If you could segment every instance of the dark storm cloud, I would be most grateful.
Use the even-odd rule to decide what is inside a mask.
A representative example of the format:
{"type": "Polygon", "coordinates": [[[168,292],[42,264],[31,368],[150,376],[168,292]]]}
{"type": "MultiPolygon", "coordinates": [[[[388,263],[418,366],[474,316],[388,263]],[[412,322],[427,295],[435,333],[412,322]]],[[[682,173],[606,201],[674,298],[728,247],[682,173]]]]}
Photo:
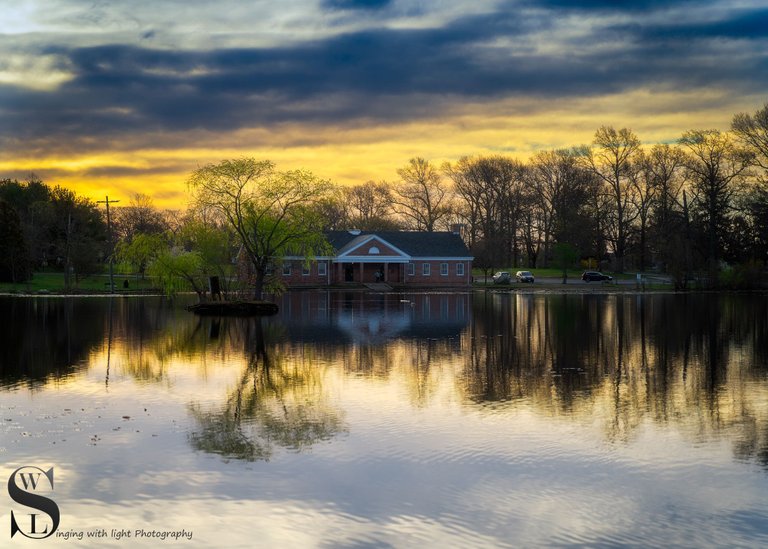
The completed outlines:
{"type": "MultiPolygon", "coordinates": [[[[137,132],[175,132],[199,129],[216,131],[252,127],[271,127],[282,122],[331,123],[425,118],[450,109],[454,102],[484,102],[508,97],[569,98],[617,93],[642,87],[677,92],[715,85],[755,93],[767,88],[762,28],[768,27],[767,11],[737,12],[716,22],[695,25],[682,23],[601,26],[592,21],[587,31],[559,44],[555,53],[542,53],[542,38],[560,39],[556,19],[545,10],[522,14],[508,7],[500,12],[461,18],[440,28],[364,30],[293,46],[192,51],[158,50],[122,45],[81,48],[52,47],[42,53],[61,56],[75,77],[52,93],[0,86],[0,136],[43,138],[69,135],[114,136],[137,132]],[[720,50],[723,37],[747,41],[738,60],[720,50]],[[683,40],[697,39],[695,51],[683,40]]],[[[541,0],[538,6],[556,7],[557,1],[541,0]]],[[[595,8],[610,3],[594,1],[586,4],[595,8]]],[[[639,2],[649,8],[661,3],[639,2]]]]}
{"type": "Polygon", "coordinates": [[[567,0],[523,0],[521,4],[525,6],[559,10],[580,11],[585,12],[589,11],[606,12],[630,12],[645,11],[659,8],[664,9],[672,7],[676,5],[691,4],[696,0],[583,0],[579,1],[567,0]]]}
{"type": "Polygon", "coordinates": [[[768,9],[756,9],[754,10],[741,10],[726,19],[693,23],[677,22],[672,22],[661,24],[616,26],[613,30],[632,33],[637,40],[656,43],[662,43],[668,41],[681,41],[715,39],[719,38],[741,40],[764,39],[768,38],[768,9]]]}
{"type": "Polygon", "coordinates": [[[383,8],[392,3],[392,0],[323,0],[322,3],[323,7],[334,10],[375,10],[383,8]]]}

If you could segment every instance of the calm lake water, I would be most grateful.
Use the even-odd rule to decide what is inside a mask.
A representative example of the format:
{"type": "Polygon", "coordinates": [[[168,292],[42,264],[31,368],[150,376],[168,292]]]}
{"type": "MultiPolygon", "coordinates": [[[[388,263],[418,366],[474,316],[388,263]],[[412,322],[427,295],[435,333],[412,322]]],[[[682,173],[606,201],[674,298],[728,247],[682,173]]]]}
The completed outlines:
{"type": "Polygon", "coordinates": [[[57,532],[43,543],[10,537],[10,511],[28,532],[31,513],[38,513],[36,531],[51,525],[51,517],[11,500],[5,487],[0,515],[0,545],[57,546],[302,547],[535,547],[539,546],[768,547],[768,297],[724,295],[564,295],[525,293],[457,293],[379,294],[356,292],[294,292],[282,297],[280,314],[265,319],[198,318],[183,310],[184,299],[171,303],[159,298],[0,298],[0,425],[3,487],[17,467],[54,468],[55,489],[44,491],[62,513],[57,532]],[[186,532],[182,538],[136,538],[136,532],[186,532]],[[122,528],[132,537],[116,538],[122,528]]]}

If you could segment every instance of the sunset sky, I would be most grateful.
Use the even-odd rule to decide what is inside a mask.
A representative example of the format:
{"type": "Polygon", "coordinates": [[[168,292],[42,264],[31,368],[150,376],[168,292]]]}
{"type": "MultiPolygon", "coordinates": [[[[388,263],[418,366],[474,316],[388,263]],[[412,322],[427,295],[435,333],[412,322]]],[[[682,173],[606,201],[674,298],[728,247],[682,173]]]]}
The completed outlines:
{"type": "Polygon", "coordinates": [[[0,178],[26,178],[31,171],[51,185],[60,184],[96,200],[106,194],[127,201],[136,191],[150,194],[161,207],[181,207],[187,203],[185,179],[197,166],[231,157],[250,156],[274,160],[280,169],[305,168],[341,184],[397,179],[396,170],[419,155],[438,164],[468,155],[503,153],[524,159],[534,151],[589,143],[600,124],[632,128],[645,143],[672,142],[686,129],[727,129],[735,112],[754,112],[768,101],[768,5],[760,0],[672,1],[549,0],[271,0],[267,1],[133,0],[0,0],[0,178]]]}

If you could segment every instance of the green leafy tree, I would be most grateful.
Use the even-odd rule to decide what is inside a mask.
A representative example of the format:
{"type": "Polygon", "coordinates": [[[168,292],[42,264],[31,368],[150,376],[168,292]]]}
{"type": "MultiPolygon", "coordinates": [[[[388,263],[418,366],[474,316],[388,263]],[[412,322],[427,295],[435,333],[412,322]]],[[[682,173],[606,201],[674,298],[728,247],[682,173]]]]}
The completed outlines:
{"type": "Polygon", "coordinates": [[[233,234],[226,227],[216,223],[206,223],[190,217],[180,228],[176,235],[176,239],[185,249],[196,252],[199,256],[202,263],[200,268],[207,277],[215,276],[219,278],[221,290],[225,296],[230,290],[229,282],[236,270],[233,264],[233,259],[237,256],[238,247],[233,234]]]}
{"type": "Polygon", "coordinates": [[[48,230],[47,224],[49,220],[45,213],[46,209],[49,204],[51,189],[33,174],[26,181],[20,182],[16,180],[6,179],[0,181],[0,198],[6,200],[15,210],[19,215],[25,240],[29,251],[29,256],[32,268],[45,266],[50,258],[47,234],[48,230]]]}
{"type": "Polygon", "coordinates": [[[285,255],[301,254],[307,258],[330,250],[322,231],[323,217],[316,205],[330,192],[330,183],[302,170],[278,172],[271,161],[248,158],[239,158],[205,166],[194,171],[188,181],[193,199],[193,206],[198,212],[217,215],[236,234],[242,258],[246,260],[253,272],[254,291],[258,299],[262,296],[269,268],[280,262],[285,255]]]}
{"type": "Polygon", "coordinates": [[[163,251],[153,260],[148,269],[149,274],[155,279],[166,295],[172,296],[181,291],[192,289],[197,295],[199,301],[203,301],[206,293],[206,285],[207,279],[203,260],[199,253],[185,250],[176,247],[163,251]]]}
{"type": "Polygon", "coordinates": [[[148,265],[162,253],[169,248],[169,244],[164,235],[158,234],[149,234],[139,233],[132,236],[132,240],[119,242],[116,249],[116,254],[118,261],[128,264],[133,271],[143,279],[146,273],[148,265]]]}
{"type": "Polygon", "coordinates": [[[558,267],[562,270],[562,283],[567,284],[567,269],[574,265],[579,256],[578,249],[570,243],[564,242],[559,242],[555,244],[553,249],[555,262],[558,267]]]}
{"type": "Polygon", "coordinates": [[[107,228],[106,223],[94,201],[78,196],[72,191],[58,186],[51,190],[49,200],[37,210],[45,230],[43,237],[47,243],[46,256],[54,258],[55,264],[65,270],[65,285],[68,289],[72,283],[71,277],[74,273],[75,278],[98,272],[102,267],[108,241],[107,228]]]}
{"type": "Polygon", "coordinates": [[[25,241],[20,218],[17,212],[7,201],[0,199],[0,282],[23,282],[29,279],[31,275],[27,246],[25,241]]]}

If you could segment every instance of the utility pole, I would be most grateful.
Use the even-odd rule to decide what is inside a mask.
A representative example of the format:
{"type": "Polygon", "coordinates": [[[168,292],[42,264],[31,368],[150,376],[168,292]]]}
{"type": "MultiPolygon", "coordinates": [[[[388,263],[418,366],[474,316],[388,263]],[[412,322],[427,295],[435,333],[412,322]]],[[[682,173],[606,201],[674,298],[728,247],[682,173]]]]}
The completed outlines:
{"type": "Polygon", "coordinates": [[[113,258],[114,248],[112,234],[110,212],[110,204],[118,203],[120,200],[110,200],[107,194],[105,201],[96,201],[100,204],[102,203],[106,204],[106,209],[108,228],[109,250],[109,271],[110,289],[110,293],[114,293],[113,266],[113,258]]]}

